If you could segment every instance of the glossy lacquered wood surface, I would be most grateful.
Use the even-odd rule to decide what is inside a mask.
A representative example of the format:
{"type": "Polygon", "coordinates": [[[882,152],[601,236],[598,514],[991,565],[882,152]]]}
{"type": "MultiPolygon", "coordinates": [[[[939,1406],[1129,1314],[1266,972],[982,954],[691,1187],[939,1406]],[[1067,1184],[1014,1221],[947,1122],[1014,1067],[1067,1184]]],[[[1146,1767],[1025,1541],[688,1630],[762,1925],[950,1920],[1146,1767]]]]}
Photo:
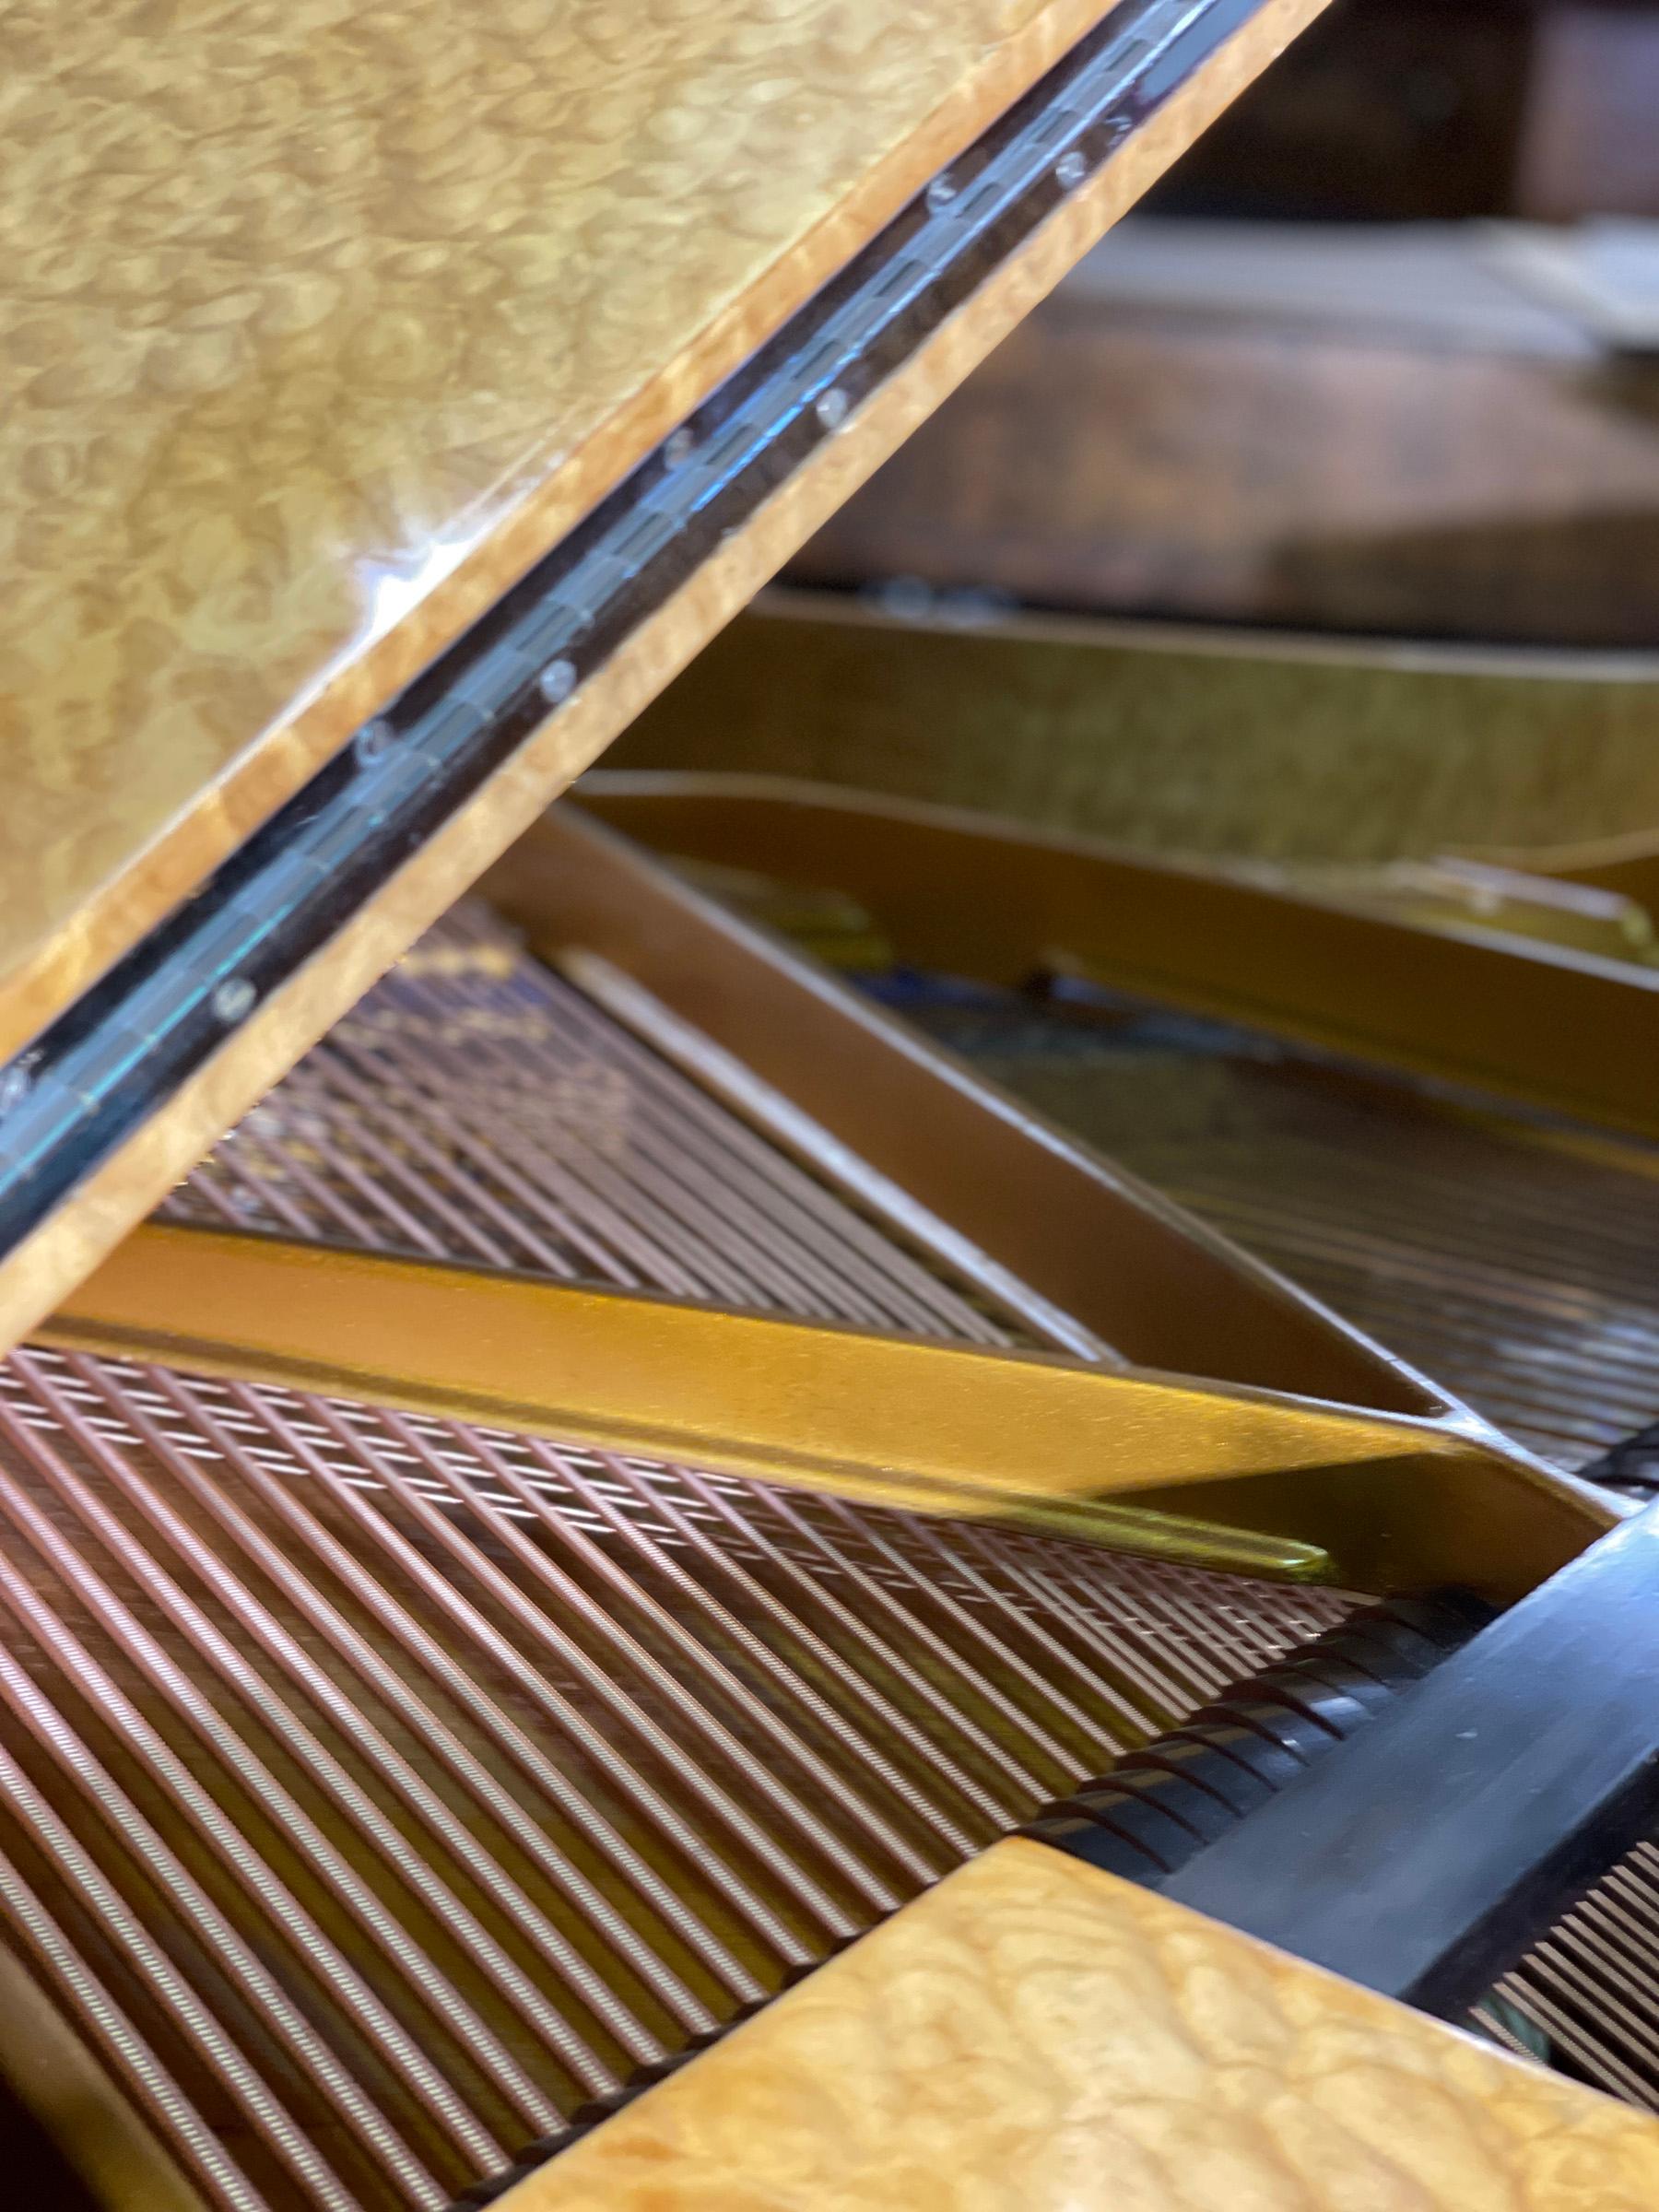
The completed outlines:
{"type": "Polygon", "coordinates": [[[1037,1843],[1015,1840],[994,1845],[692,2064],[505,2194],[499,2212],[1649,2212],[1659,2200],[1659,2123],[1037,1843]]]}
{"type": "Polygon", "coordinates": [[[0,1053],[18,1045],[194,885],[398,686],[456,634],[928,176],[1104,11],[1100,0],[119,0],[90,9],[10,0],[0,6],[0,1053]]]}
{"type": "MultiPolygon", "coordinates": [[[[302,965],[177,1090],[0,1260],[0,1346],[24,1335],[503,850],[866,477],[1323,7],[1326,0],[1261,0],[1228,40],[919,347],[618,648],[594,676],[302,965]]],[[[14,970],[10,994],[0,982],[0,1041],[33,992],[64,996],[110,928],[134,937],[188,885],[190,868],[230,832],[223,792],[258,787],[293,751],[293,726],[249,748],[240,769],[182,811],[172,830],[14,970]]],[[[436,590],[319,701],[313,731],[351,726],[340,700],[367,698],[387,655],[418,662],[459,604],[436,590]]],[[[485,604],[490,572],[553,514],[573,472],[567,466],[546,497],[506,520],[461,581],[485,604]]],[[[1052,8],[1028,35],[994,49],[996,81],[1006,81],[1058,31],[1052,8]]]]}

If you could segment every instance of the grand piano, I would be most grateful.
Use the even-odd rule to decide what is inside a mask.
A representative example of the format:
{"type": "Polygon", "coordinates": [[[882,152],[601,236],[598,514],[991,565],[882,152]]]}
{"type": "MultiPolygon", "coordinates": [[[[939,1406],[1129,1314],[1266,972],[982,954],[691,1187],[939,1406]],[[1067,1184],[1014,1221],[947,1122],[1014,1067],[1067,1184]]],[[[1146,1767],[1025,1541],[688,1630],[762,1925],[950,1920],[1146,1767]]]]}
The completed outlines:
{"type": "MultiPolygon", "coordinates": [[[[0,765],[0,2124],[18,2203],[81,2212],[728,2212],[831,2207],[1218,2212],[1633,2212],[1659,2202],[1659,1583],[1641,1277],[1653,1241],[1654,863],[1640,835],[1357,855],[1032,818],[1015,766],[1079,639],[763,613],[693,656],[1313,16],[1322,0],[477,0],[368,9],[132,0],[84,17],[11,0],[6,30],[0,765]],[[904,789],[889,719],[901,699],[940,760],[995,756],[995,790],[904,789]],[[1064,1090],[1080,1053],[1112,1063],[1091,1144],[1064,1090]],[[830,731],[810,775],[775,747],[779,720],[830,731]],[[1473,1189],[1486,1241],[1436,1226],[1473,1189]],[[624,764],[559,794],[630,724],[624,764]]],[[[1177,783],[1148,756],[1128,780],[1166,830],[1177,783]]],[[[1247,747],[1206,790],[1261,795],[1247,747]]]]}

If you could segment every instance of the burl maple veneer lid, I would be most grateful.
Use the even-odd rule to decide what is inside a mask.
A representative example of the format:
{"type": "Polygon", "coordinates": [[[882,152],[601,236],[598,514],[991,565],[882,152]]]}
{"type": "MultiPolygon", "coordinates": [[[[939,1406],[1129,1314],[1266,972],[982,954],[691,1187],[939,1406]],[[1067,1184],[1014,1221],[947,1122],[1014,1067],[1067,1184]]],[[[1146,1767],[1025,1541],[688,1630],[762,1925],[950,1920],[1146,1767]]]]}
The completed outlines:
{"type": "Polygon", "coordinates": [[[29,1040],[301,784],[358,724],[477,616],[733,366],[1105,10],[1091,0],[117,0],[94,8],[0,3],[0,1058],[29,1040]]]}

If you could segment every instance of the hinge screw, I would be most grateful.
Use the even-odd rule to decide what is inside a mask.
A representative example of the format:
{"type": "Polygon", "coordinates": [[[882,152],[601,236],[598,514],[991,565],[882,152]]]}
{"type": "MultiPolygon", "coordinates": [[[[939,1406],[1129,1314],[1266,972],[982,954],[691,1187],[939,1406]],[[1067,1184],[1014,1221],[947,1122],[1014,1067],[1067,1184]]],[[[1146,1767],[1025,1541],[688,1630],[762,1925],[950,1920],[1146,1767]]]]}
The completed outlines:
{"type": "Polygon", "coordinates": [[[541,672],[536,687],[547,704],[557,706],[567,700],[576,688],[577,672],[574,663],[568,658],[560,657],[550,662],[541,672]]]}
{"type": "Polygon", "coordinates": [[[211,999],[212,1011],[218,1019],[228,1025],[239,1022],[252,1010],[257,996],[254,985],[244,977],[231,977],[219,983],[213,992],[211,999]]]}
{"type": "Polygon", "coordinates": [[[32,1088],[33,1078],[30,1067],[26,1060],[17,1060],[0,1070],[0,1116],[7,1115],[20,1105],[32,1088]]]}

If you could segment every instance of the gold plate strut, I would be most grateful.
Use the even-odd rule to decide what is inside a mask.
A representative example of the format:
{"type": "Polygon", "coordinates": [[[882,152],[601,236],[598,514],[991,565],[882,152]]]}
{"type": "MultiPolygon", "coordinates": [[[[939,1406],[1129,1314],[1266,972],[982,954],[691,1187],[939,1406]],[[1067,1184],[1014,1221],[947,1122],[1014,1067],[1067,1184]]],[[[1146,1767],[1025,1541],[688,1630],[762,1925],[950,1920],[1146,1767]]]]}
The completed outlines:
{"type": "Polygon", "coordinates": [[[925,1512],[994,1517],[1092,1537],[1115,1548],[1242,1571],[1324,1580],[1376,1592],[1458,1583],[1504,1602],[1523,1594],[1620,1517],[1613,1505],[1537,1465],[1467,1417],[1393,1414],[1049,1356],[947,1345],[582,1288],[538,1278],[211,1230],[152,1227],[138,1231],[62,1306],[44,1333],[47,1343],[509,1427],[925,1512]]]}

